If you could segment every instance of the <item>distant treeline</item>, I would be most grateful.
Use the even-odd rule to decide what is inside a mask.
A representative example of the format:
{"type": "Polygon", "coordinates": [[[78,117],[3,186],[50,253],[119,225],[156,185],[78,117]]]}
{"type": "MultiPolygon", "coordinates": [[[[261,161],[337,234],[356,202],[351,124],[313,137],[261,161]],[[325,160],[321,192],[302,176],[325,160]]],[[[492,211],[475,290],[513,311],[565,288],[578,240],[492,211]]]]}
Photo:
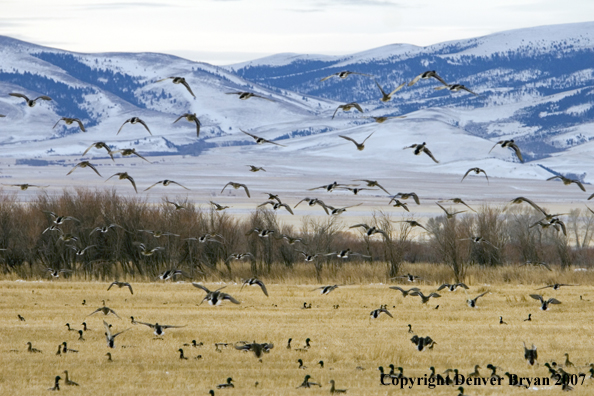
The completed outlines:
{"type": "Polygon", "coordinates": [[[477,212],[466,211],[449,219],[445,216],[434,217],[425,222],[416,218],[428,231],[405,222],[414,219],[414,213],[397,214],[375,211],[363,222],[384,231],[367,237],[363,227],[352,228],[338,216],[304,216],[300,228],[282,223],[282,216],[271,210],[256,210],[245,220],[224,212],[198,206],[189,202],[176,202],[185,208],[180,209],[165,200],[157,205],[140,198],[119,196],[114,190],[93,191],[84,188],[52,196],[41,192],[32,202],[20,203],[18,193],[0,192],[0,258],[3,274],[12,273],[24,278],[50,277],[47,268],[71,270],[84,279],[111,279],[125,276],[155,277],[165,269],[179,269],[196,279],[206,279],[211,273],[221,277],[233,277],[231,254],[252,253],[243,260],[249,264],[252,276],[263,276],[279,268],[290,272],[295,263],[304,263],[305,253],[316,257],[310,263],[312,272],[319,280],[324,269],[354,268],[361,264],[383,267],[387,278],[399,275],[402,263],[443,263],[451,268],[454,279],[463,280],[468,266],[496,266],[507,264],[544,263],[564,269],[573,264],[588,266],[593,252],[589,246],[594,232],[594,216],[590,211],[576,209],[563,218],[566,227],[567,237],[560,227],[539,225],[542,215],[527,204],[512,205],[504,211],[504,207],[489,205],[474,208],[477,212]],[[347,249],[356,254],[346,259],[327,254],[347,249]],[[275,231],[267,237],[261,237],[254,229],[275,231]],[[203,242],[196,240],[208,233],[212,235],[203,242]],[[56,219],[50,212],[58,216],[71,217],[75,219],[56,219]],[[302,238],[300,243],[289,238],[302,238]]]}

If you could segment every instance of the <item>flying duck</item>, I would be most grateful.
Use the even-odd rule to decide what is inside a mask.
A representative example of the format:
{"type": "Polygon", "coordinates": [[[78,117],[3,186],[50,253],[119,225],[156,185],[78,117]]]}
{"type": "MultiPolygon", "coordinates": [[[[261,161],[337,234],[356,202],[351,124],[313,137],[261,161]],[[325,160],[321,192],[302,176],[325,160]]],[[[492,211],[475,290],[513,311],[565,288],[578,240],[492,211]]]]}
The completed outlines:
{"type": "Polygon", "coordinates": [[[114,347],[115,349],[115,337],[131,329],[129,328],[127,329],[112,335],[111,331],[110,326],[107,322],[103,321],[104,326],[105,330],[105,334],[108,347],[113,349],[114,347]]]}
{"type": "Polygon", "coordinates": [[[84,151],[85,152],[81,155],[84,156],[93,148],[100,149],[105,149],[113,161],[115,161],[113,156],[113,152],[105,142],[96,142],[92,144],[84,151]]]}
{"type": "Polygon", "coordinates": [[[294,214],[290,206],[284,203],[280,203],[275,201],[267,201],[259,205],[258,206],[258,207],[262,207],[269,204],[272,205],[272,209],[275,210],[277,210],[282,207],[283,208],[285,208],[290,214],[294,215],[294,214]]]}
{"type": "Polygon", "coordinates": [[[169,77],[155,81],[157,82],[161,82],[166,80],[171,79],[174,84],[182,84],[194,98],[196,98],[189,85],[185,79],[184,77],[169,77]]]}
{"type": "Polygon", "coordinates": [[[393,318],[392,314],[387,310],[386,305],[382,305],[379,309],[376,309],[370,312],[370,318],[375,319],[379,318],[379,316],[383,313],[384,313],[390,317],[393,318]]]}
{"type": "Polygon", "coordinates": [[[267,297],[269,296],[266,288],[264,283],[260,280],[256,278],[250,278],[242,281],[242,285],[240,289],[240,291],[242,290],[244,286],[259,286],[262,290],[262,291],[267,297]]]}
{"type": "Polygon", "coordinates": [[[403,88],[406,84],[407,83],[403,83],[397,87],[391,92],[387,94],[382,88],[376,80],[375,82],[377,86],[380,90],[382,95],[382,98],[380,98],[381,101],[385,103],[391,100],[393,95],[398,91],[403,88]]]}
{"type": "Polygon", "coordinates": [[[101,307],[92,312],[91,314],[87,315],[87,317],[91,316],[97,313],[102,313],[106,316],[110,314],[112,314],[121,319],[114,310],[106,306],[105,305],[105,301],[103,301],[103,307],[101,307]]]}
{"type": "Polygon", "coordinates": [[[86,132],[85,128],[81,120],[77,118],[62,117],[61,119],[57,121],[53,128],[54,130],[57,125],[58,125],[60,121],[64,121],[66,125],[71,125],[75,122],[77,123],[79,127],[82,132],[86,132]]]}
{"type": "Polygon", "coordinates": [[[370,226],[366,224],[362,223],[348,227],[350,228],[348,229],[360,227],[364,229],[365,231],[365,235],[369,237],[379,233],[383,235],[386,239],[390,239],[388,234],[384,231],[374,226],[370,226]]]}
{"type": "Polygon", "coordinates": [[[446,86],[449,85],[438,75],[437,75],[436,71],[427,71],[422,73],[415,77],[412,81],[408,83],[408,87],[413,85],[421,79],[425,79],[434,78],[446,86]]]}
{"type": "Polygon", "coordinates": [[[502,148],[509,148],[513,149],[515,153],[519,160],[523,163],[524,161],[521,152],[519,148],[515,143],[513,139],[509,140],[502,140],[497,142],[492,148],[489,152],[490,153],[497,145],[501,145],[502,148]]]}
{"type": "Polygon", "coordinates": [[[429,336],[425,337],[420,337],[416,335],[415,335],[410,339],[413,344],[417,346],[417,351],[421,351],[426,347],[431,347],[431,345],[435,342],[429,336]]]}
{"type": "Polygon", "coordinates": [[[420,297],[423,304],[427,303],[430,299],[431,297],[436,298],[442,297],[439,294],[434,292],[426,296],[420,291],[413,291],[408,293],[411,296],[418,296],[420,297]]]}
{"type": "Polygon", "coordinates": [[[423,153],[427,154],[434,162],[439,163],[439,161],[435,159],[435,158],[431,152],[426,146],[426,145],[425,141],[421,144],[414,144],[410,146],[404,147],[404,149],[408,149],[410,148],[414,149],[414,154],[419,156],[422,152],[423,153]]]}
{"type": "Polygon", "coordinates": [[[472,172],[473,172],[477,175],[478,175],[482,172],[485,176],[489,184],[489,180],[487,174],[483,169],[476,167],[473,168],[470,168],[465,174],[461,180],[461,182],[472,172]]]}
{"type": "Polygon", "coordinates": [[[360,151],[364,150],[365,146],[365,142],[373,135],[375,131],[374,131],[366,137],[363,141],[364,142],[359,143],[352,138],[348,137],[349,136],[340,135],[338,136],[349,141],[353,142],[356,146],[357,150],[360,151]]]}
{"type": "Polygon", "coordinates": [[[158,337],[162,337],[160,336],[164,335],[164,330],[170,328],[182,328],[186,326],[166,325],[161,325],[157,323],[153,324],[149,323],[136,321],[137,324],[141,324],[149,327],[153,329],[154,329],[154,334],[158,337]]]}
{"type": "Polygon", "coordinates": [[[469,287],[463,283],[448,284],[447,283],[443,284],[436,290],[439,291],[446,288],[451,292],[455,291],[458,287],[461,287],[465,289],[469,289],[469,287]]]}
{"type": "Polygon", "coordinates": [[[467,305],[472,308],[476,308],[476,303],[478,299],[488,293],[490,293],[487,291],[477,296],[473,299],[468,299],[467,301],[467,305]]]}
{"type": "Polygon", "coordinates": [[[150,163],[147,159],[138,153],[135,148],[131,148],[133,149],[122,149],[114,151],[111,152],[114,154],[119,153],[123,156],[126,156],[135,155],[140,158],[150,163]]]}
{"type": "Polygon", "coordinates": [[[466,91],[476,96],[480,96],[463,85],[461,84],[449,84],[445,86],[440,86],[433,89],[438,90],[440,90],[447,89],[452,92],[458,92],[462,90],[466,91]]]}
{"type": "Polygon", "coordinates": [[[195,113],[184,113],[176,119],[173,123],[176,123],[183,118],[189,122],[194,122],[196,125],[197,137],[199,137],[200,130],[201,124],[198,118],[195,113]]]}
{"type": "Polygon", "coordinates": [[[391,286],[390,289],[397,290],[401,292],[403,296],[404,297],[408,296],[412,291],[416,292],[420,291],[420,289],[415,287],[408,290],[405,290],[397,286],[391,286]]]}
{"type": "Polygon", "coordinates": [[[203,285],[193,282],[192,281],[192,285],[197,288],[201,289],[207,293],[199,305],[201,305],[204,301],[208,301],[208,304],[212,306],[217,306],[221,304],[225,300],[230,301],[235,304],[240,304],[240,302],[228,294],[219,291],[227,286],[224,286],[214,291],[211,291],[203,285]]]}
{"type": "Polygon", "coordinates": [[[105,181],[107,181],[113,177],[117,175],[119,180],[123,180],[126,179],[130,181],[134,188],[136,192],[138,192],[137,189],[134,179],[126,172],[118,172],[111,176],[105,181]]]}
{"type": "Polygon", "coordinates": [[[31,187],[38,188],[45,188],[49,187],[49,185],[45,186],[29,184],[28,183],[20,184],[6,184],[2,183],[2,185],[15,187],[19,187],[22,191],[24,191],[31,187]]]}
{"type": "Polygon", "coordinates": [[[250,167],[250,172],[254,172],[262,171],[266,172],[266,171],[263,167],[259,167],[252,165],[245,165],[249,167],[250,167]]]}
{"type": "Polygon", "coordinates": [[[540,301],[541,305],[540,309],[544,311],[548,309],[550,304],[560,304],[562,303],[558,300],[554,298],[549,298],[551,299],[546,300],[540,295],[534,294],[530,294],[530,295],[533,299],[538,300],[540,301]]]}
{"type": "Polygon", "coordinates": [[[349,75],[353,74],[366,76],[368,77],[372,77],[371,75],[357,72],[345,71],[339,71],[341,72],[334,73],[328,76],[321,79],[320,82],[321,82],[325,81],[333,77],[337,77],[341,79],[346,79],[349,75]]]}
{"type": "Polygon", "coordinates": [[[44,95],[42,95],[34,99],[29,99],[26,95],[18,93],[9,93],[10,96],[16,97],[24,99],[28,107],[33,107],[36,105],[36,101],[40,99],[45,101],[49,101],[53,100],[48,96],[44,95]]]}
{"type": "Polygon", "coordinates": [[[133,117],[131,118],[130,118],[124,122],[118,131],[116,135],[118,135],[121,131],[125,124],[129,123],[133,124],[137,124],[138,123],[144,126],[147,131],[148,131],[151,136],[152,134],[146,123],[144,121],[137,117],[133,117]]]}
{"type": "Polygon", "coordinates": [[[189,190],[188,188],[184,186],[179,183],[172,180],[168,180],[166,179],[157,182],[152,185],[144,190],[145,191],[149,190],[150,189],[159,184],[161,184],[164,186],[168,186],[171,184],[175,184],[187,190],[189,190]]]}
{"type": "Polygon", "coordinates": [[[457,214],[463,213],[466,211],[462,211],[450,212],[443,207],[442,205],[437,202],[436,201],[436,205],[437,205],[445,212],[447,220],[452,218],[457,214]]]}
{"type": "Polygon", "coordinates": [[[235,189],[243,188],[245,191],[249,199],[250,198],[251,198],[248,187],[244,184],[233,182],[231,181],[225,185],[221,191],[221,193],[224,191],[227,186],[230,186],[234,188],[235,189]]]}
{"type": "Polygon", "coordinates": [[[107,290],[109,291],[112,287],[113,285],[118,286],[118,288],[127,287],[128,287],[131,294],[133,294],[133,290],[131,284],[127,282],[121,282],[116,280],[110,284],[107,290]]]}
{"type": "Polygon", "coordinates": [[[339,110],[341,109],[346,112],[346,111],[350,111],[353,107],[354,108],[360,112],[362,113],[364,112],[362,108],[358,103],[354,102],[351,102],[343,105],[339,105],[333,114],[332,119],[333,119],[338,111],[339,110]]]}
{"type": "Polygon", "coordinates": [[[537,359],[537,348],[536,348],[533,343],[532,346],[529,350],[526,346],[524,342],[523,344],[524,348],[524,357],[530,365],[534,365],[534,364],[537,359]]]}
{"type": "Polygon", "coordinates": [[[251,92],[237,91],[239,92],[230,92],[225,94],[230,95],[238,95],[239,100],[246,100],[251,98],[253,98],[251,97],[264,99],[272,102],[276,102],[275,101],[266,97],[259,95],[255,94],[251,92]]]}
{"type": "Polygon", "coordinates": [[[582,191],[586,192],[586,190],[583,185],[579,180],[574,179],[570,179],[562,175],[556,175],[545,180],[550,181],[556,179],[560,179],[563,183],[565,185],[569,185],[573,183],[575,183],[582,191]]]}
{"type": "Polygon", "coordinates": [[[322,290],[319,292],[322,294],[328,294],[340,286],[336,285],[330,285],[328,286],[324,286],[313,289],[312,291],[318,290],[322,290]]]}
{"type": "Polygon", "coordinates": [[[95,166],[94,166],[88,161],[81,161],[72,168],[67,174],[68,175],[69,175],[75,171],[78,167],[83,168],[89,167],[91,169],[99,176],[102,177],[98,171],[95,166]]]}

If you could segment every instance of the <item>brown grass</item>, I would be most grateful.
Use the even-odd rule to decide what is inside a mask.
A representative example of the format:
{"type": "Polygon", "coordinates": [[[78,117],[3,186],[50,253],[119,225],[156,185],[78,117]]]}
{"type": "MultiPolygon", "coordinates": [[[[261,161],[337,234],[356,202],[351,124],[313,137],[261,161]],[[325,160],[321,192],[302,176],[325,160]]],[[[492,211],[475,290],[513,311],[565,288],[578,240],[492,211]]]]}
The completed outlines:
{"type": "MultiPolygon", "coordinates": [[[[296,265],[289,276],[275,269],[265,278],[270,295],[267,299],[258,288],[243,288],[227,279],[225,291],[242,301],[241,305],[227,304],[219,307],[197,306],[205,293],[188,283],[134,283],[135,294],[131,296],[125,288],[106,291],[108,283],[65,280],[37,282],[18,282],[13,279],[0,282],[1,363],[0,394],[21,395],[46,394],[55,376],[66,370],[81,387],[61,387],[66,394],[95,395],[165,395],[206,394],[213,388],[217,395],[290,395],[329,393],[329,379],[336,379],[337,387],[350,389],[348,394],[382,395],[389,394],[429,395],[453,395],[458,393],[453,387],[440,387],[430,390],[422,386],[407,390],[379,384],[378,366],[401,365],[408,376],[423,376],[433,365],[440,373],[447,368],[458,368],[465,376],[479,363],[486,377],[489,363],[523,376],[548,376],[543,363],[554,360],[563,364],[565,351],[576,365],[590,363],[594,354],[592,335],[594,290],[591,272],[553,271],[505,266],[494,269],[470,267],[466,274],[470,291],[444,292],[441,298],[422,305],[416,297],[403,298],[400,293],[380,284],[358,284],[362,279],[367,283],[385,282],[385,271],[367,264],[362,266],[322,271],[323,282],[348,284],[325,296],[315,292],[312,277],[305,265],[296,265]],[[100,306],[102,299],[124,319],[105,318],[118,331],[133,328],[117,338],[113,362],[108,363],[105,355],[107,351],[100,314],[86,318],[91,330],[85,334],[86,342],[77,341],[78,335],[65,329],[67,322],[78,328],[87,315],[100,306]],[[243,353],[228,347],[220,353],[215,352],[214,342],[234,343],[241,340],[275,343],[275,348],[260,362],[250,353],[243,353]],[[545,289],[544,295],[557,297],[562,303],[545,312],[538,310],[538,303],[528,296],[535,288],[552,281],[581,284],[556,291],[545,289]],[[179,329],[169,329],[162,340],[154,340],[151,328],[129,324],[131,314],[139,321],[187,326],[179,329]],[[414,350],[407,328],[409,322],[417,335],[432,337],[438,343],[433,350],[421,352],[414,350]],[[538,367],[529,367],[523,359],[522,341],[538,346],[538,367]],[[293,347],[302,346],[306,337],[312,338],[312,348],[307,354],[285,349],[287,338],[293,338],[293,347]],[[369,311],[386,303],[394,318],[369,319],[369,311]],[[296,389],[306,374],[324,385],[321,389],[296,389]],[[201,348],[183,347],[189,360],[179,361],[177,349],[194,339],[205,343],[201,348]],[[57,345],[64,341],[80,353],[55,356],[57,345]],[[492,292],[479,300],[477,309],[467,308],[465,300],[487,290],[492,292]],[[228,376],[232,376],[237,388],[229,390],[215,390],[216,384],[223,383],[228,376]],[[26,353],[26,341],[43,351],[42,355],[26,353]],[[298,370],[297,358],[304,359],[307,370],[298,370]],[[304,302],[312,303],[312,310],[300,309],[304,302]],[[315,363],[323,359],[327,368],[321,369],[315,363]],[[503,316],[508,325],[499,325],[499,316],[503,316]],[[25,323],[17,320],[17,313],[25,317],[25,323]],[[530,312],[534,321],[523,322],[530,312]],[[365,371],[356,370],[357,365],[365,367],[365,371]],[[191,359],[199,354],[202,360],[191,359]]],[[[419,286],[426,294],[443,281],[451,279],[451,270],[443,265],[418,265],[404,265],[403,271],[420,275],[428,280],[419,286]]],[[[506,386],[464,386],[468,395],[506,395],[527,392],[506,386]]],[[[592,395],[592,379],[576,387],[573,395],[592,395]]],[[[234,274],[250,276],[249,264],[236,264],[234,274]]],[[[560,394],[560,388],[551,385],[537,393],[543,395],[560,394]]]]}

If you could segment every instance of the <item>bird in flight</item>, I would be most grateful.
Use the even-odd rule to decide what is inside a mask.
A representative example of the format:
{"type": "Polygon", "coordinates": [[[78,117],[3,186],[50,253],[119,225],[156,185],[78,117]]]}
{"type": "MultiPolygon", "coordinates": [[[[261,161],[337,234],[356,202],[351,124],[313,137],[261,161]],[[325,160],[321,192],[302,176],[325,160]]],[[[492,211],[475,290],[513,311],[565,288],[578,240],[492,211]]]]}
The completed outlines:
{"type": "Polygon", "coordinates": [[[177,182],[170,180],[165,179],[157,182],[152,185],[144,190],[145,191],[149,190],[150,189],[159,184],[161,184],[164,186],[168,186],[171,184],[175,184],[187,190],[190,190],[177,182]]]}
{"type": "Polygon", "coordinates": [[[339,105],[335,111],[332,117],[332,119],[334,118],[339,109],[341,109],[346,112],[346,111],[350,111],[353,107],[354,108],[360,112],[363,113],[363,109],[362,108],[358,103],[354,102],[351,102],[343,105],[339,105]]]}
{"type": "Polygon", "coordinates": [[[29,99],[26,95],[18,93],[9,93],[10,96],[16,97],[24,99],[28,107],[33,107],[36,105],[36,101],[40,99],[45,101],[49,101],[53,100],[48,96],[44,95],[42,95],[34,99],[29,99]]]}
{"type": "Polygon", "coordinates": [[[335,73],[321,79],[320,82],[326,81],[327,80],[333,77],[338,77],[336,78],[344,79],[353,74],[366,76],[368,77],[372,77],[371,75],[357,72],[346,71],[343,71],[335,73]]]}
{"type": "Polygon", "coordinates": [[[196,125],[197,137],[199,137],[200,130],[201,124],[198,118],[195,113],[185,113],[178,117],[173,123],[176,123],[183,118],[184,118],[189,122],[194,122],[196,125]]]}
{"type": "Polygon", "coordinates": [[[582,191],[586,192],[586,190],[582,183],[579,180],[573,179],[568,178],[562,175],[556,175],[545,180],[550,181],[556,179],[560,179],[563,183],[565,185],[569,185],[573,183],[575,183],[582,191]]]}
{"type": "Polygon", "coordinates": [[[365,142],[375,133],[373,132],[367,136],[363,141],[364,142],[359,143],[352,138],[343,135],[339,135],[339,137],[340,137],[347,140],[352,142],[356,145],[357,149],[357,150],[361,151],[364,150],[365,146],[365,142]]]}
{"type": "Polygon", "coordinates": [[[256,144],[261,144],[268,143],[283,147],[287,147],[286,146],[257,136],[247,132],[240,129],[240,131],[247,135],[251,136],[254,140],[255,140],[256,144]]]}
{"type": "Polygon", "coordinates": [[[75,122],[77,123],[79,127],[82,132],[86,132],[85,128],[81,120],[77,118],[62,117],[61,119],[57,121],[53,128],[54,130],[57,125],[58,125],[60,121],[64,121],[66,124],[67,125],[71,125],[75,122]]]}
{"type": "Polygon", "coordinates": [[[118,131],[117,134],[119,134],[124,126],[124,125],[128,123],[135,124],[139,123],[144,126],[147,131],[148,131],[151,136],[152,134],[146,123],[144,121],[137,117],[133,117],[131,118],[130,118],[124,122],[118,131]]]}
{"type": "Polygon", "coordinates": [[[6,184],[2,183],[2,185],[9,186],[18,187],[22,190],[24,191],[31,187],[41,188],[45,188],[49,187],[49,185],[47,186],[36,185],[30,184],[24,183],[26,184],[6,184]]]}
{"type": "Polygon", "coordinates": [[[255,94],[251,92],[237,91],[239,92],[230,92],[225,94],[230,95],[238,95],[239,99],[242,100],[246,100],[253,97],[258,98],[259,98],[273,102],[275,102],[275,101],[266,97],[259,95],[255,94]]]}
{"type": "Polygon", "coordinates": [[[107,181],[113,177],[117,175],[119,180],[123,180],[126,179],[130,181],[134,188],[136,192],[138,192],[137,189],[134,179],[126,172],[118,172],[111,176],[105,181],[107,181]]]}
{"type": "Polygon", "coordinates": [[[413,85],[421,79],[425,79],[434,78],[446,86],[449,85],[438,75],[437,75],[436,71],[427,71],[423,73],[422,73],[414,78],[411,82],[408,83],[408,87],[413,85]]]}
{"type": "Polygon", "coordinates": [[[118,288],[127,287],[128,287],[131,294],[133,294],[133,290],[131,284],[127,282],[122,282],[115,280],[117,281],[112,282],[108,288],[107,290],[109,291],[114,285],[118,287],[118,288]]]}
{"type": "Polygon", "coordinates": [[[487,174],[483,169],[476,167],[473,168],[470,168],[465,174],[461,180],[461,182],[472,172],[473,172],[477,175],[478,175],[482,172],[485,176],[489,184],[489,180],[487,174]]]}
{"type": "Polygon", "coordinates": [[[415,155],[419,155],[424,152],[426,154],[431,158],[434,162],[439,163],[439,161],[435,159],[435,158],[431,152],[426,146],[426,145],[425,141],[421,144],[414,144],[410,146],[405,147],[404,149],[408,149],[410,148],[414,149],[414,153],[415,155]]]}
{"type": "Polygon", "coordinates": [[[438,90],[448,89],[452,92],[457,92],[461,90],[467,91],[468,92],[476,96],[480,96],[463,85],[461,84],[449,84],[446,86],[440,86],[433,89],[438,90]]]}
{"type": "Polygon", "coordinates": [[[182,84],[194,98],[196,98],[189,85],[185,79],[184,77],[166,77],[168,78],[161,79],[155,82],[161,82],[166,80],[171,79],[174,84],[182,84]]]}
{"type": "Polygon", "coordinates": [[[501,145],[502,148],[509,148],[513,149],[515,153],[519,160],[523,163],[524,161],[521,152],[519,148],[515,143],[513,139],[509,140],[502,140],[497,142],[492,148],[489,152],[490,153],[497,145],[501,145]]]}
{"type": "Polygon", "coordinates": [[[69,175],[75,171],[77,167],[84,168],[88,167],[91,169],[99,176],[102,177],[98,171],[95,166],[94,166],[88,161],[82,161],[80,162],[74,166],[75,167],[66,174],[69,175]]]}
{"type": "Polygon", "coordinates": [[[105,142],[96,142],[90,145],[84,152],[82,155],[84,156],[93,148],[102,149],[106,149],[109,155],[113,161],[114,161],[112,150],[109,148],[105,142]]]}
{"type": "Polygon", "coordinates": [[[375,82],[377,86],[380,90],[382,94],[382,98],[379,99],[383,102],[387,102],[391,100],[393,95],[401,89],[407,84],[403,83],[397,87],[391,92],[390,93],[386,93],[382,88],[376,80],[375,82]]]}
{"type": "Polygon", "coordinates": [[[231,181],[225,185],[221,191],[221,193],[224,191],[227,186],[230,186],[234,188],[235,189],[243,188],[245,191],[249,199],[250,197],[251,199],[248,187],[244,184],[233,182],[231,181]]]}

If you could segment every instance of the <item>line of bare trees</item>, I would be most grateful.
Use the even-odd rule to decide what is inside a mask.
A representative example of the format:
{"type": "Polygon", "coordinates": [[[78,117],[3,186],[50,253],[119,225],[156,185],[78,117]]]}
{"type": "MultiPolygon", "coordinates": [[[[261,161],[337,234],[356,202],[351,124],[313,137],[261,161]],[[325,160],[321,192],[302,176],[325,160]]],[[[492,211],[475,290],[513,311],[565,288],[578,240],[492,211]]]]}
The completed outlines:
{"type": "Polygon", "coordinates": [[[544,262],[566,268],[573,264],[588,265],[592,252],[590,246],[594,231],[594,215],[588,210],[573,209],[565,219],[567,235],[553,227],[532,226],[540,220],[538,212],[528,206],[515,206],[505,211],[499,206],[484,205],[474,213],[460,214],[454,217],[438,216],[427,220],[423,233],[403,220],[412,220],[411,214],[400,215],[375,210],[364,222],[385,232],[366,237],[363,227],[351,229],[339,217],[303,217],[300,228],[285,224],[275,211],[257,209],[245,221],[209,207],[202,208],[188,202],[181,202],[182,210],[166,202],[154,204],[140,198],[121,197],[111,190],[95,191],[80,189],[55,196],[41,194],[32,202],[21,204],[17,194],[0,193],[0,250],[0,263],[3,273],[15,273],[24,278],[47,277],[47,268],[72,270],[87,279],[113,279],[124,275],[154,277],[166,269],[180,269],[197,279],[214,273],[222,277],[233,277],[229,257],[235,253],[248,253],[253,276],[263,276],[275,266],[282,266],[288,270],[296,263],[304,261],[305,253],[317,257],[309,264],[319,280],[323,270],[337,271],[344,265],[355,266],[365,260],[386,268],[386,277],[398,276],[403,262],[444,263],[451,267],[454,280],[462,281],[469,265],[489,266],[544,262]],[[371,258],[352,256],[346,260],[328,254],[347,249],[371,258]],[[75,218],[56,225],[51,213],[75,218]],[[217,235],[204,244],[195,239],[207,233],[217,235]],[[252,229],[275,231],[265,239],[252,229]],[[291,244],[283,235],[303,240],[291,244]],[[144,245],[145,252],[158,248],[152,255],[143,254],[140,244],[144,245]],[[108,227],[107,232],[98,231],[96,227],[108,227]],[[82,255],[76,253],[90,246],[82,255]]]}

